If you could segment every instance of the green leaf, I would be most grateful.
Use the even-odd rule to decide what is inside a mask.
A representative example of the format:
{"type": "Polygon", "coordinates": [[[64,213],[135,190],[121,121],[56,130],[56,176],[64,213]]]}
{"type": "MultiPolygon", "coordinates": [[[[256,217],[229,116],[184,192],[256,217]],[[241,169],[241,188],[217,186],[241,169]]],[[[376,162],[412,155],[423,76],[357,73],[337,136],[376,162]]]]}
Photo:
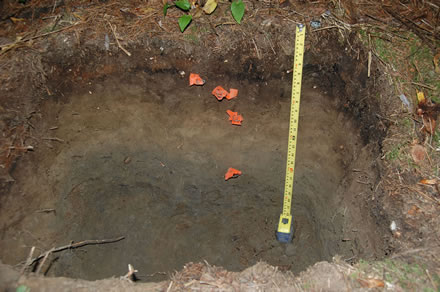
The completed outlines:
{"type": "Polygon", "coordinates": [[[186,11],[190,10],[191,6],[188,0],[177,0],[179,1],[175,1],[174,4],[181,9],[185,11],[186,11]]]}
{"type": "Polygon", "coordinates": [[[242,0],[236,0],[238,1],[233,1],[231,5],[231,9],[232,15],[235,20],[238,24],[240,24],[245,10],[245,6],[242,0]]]}
{"type": "Polygon", "coordinates": [[[163,7],[163,12],[164,16],[166,16],[168,8],[172,6],[167,3],[165,3],[163,7]]]}
{"type": "Polygon", "coordinates": [[[30,287],[29,289],[28,287],[24,285],[20,285],[20,286],[16,288],[16,292],[28,292],[30,291],[30,287]]]}
{"type": "Polygon", "coordinates": [[[181,31],[182,33],[190,23],[192,19],[192,16],[190,15],[183,15],[178,19],[178,23],[181,31]]]}

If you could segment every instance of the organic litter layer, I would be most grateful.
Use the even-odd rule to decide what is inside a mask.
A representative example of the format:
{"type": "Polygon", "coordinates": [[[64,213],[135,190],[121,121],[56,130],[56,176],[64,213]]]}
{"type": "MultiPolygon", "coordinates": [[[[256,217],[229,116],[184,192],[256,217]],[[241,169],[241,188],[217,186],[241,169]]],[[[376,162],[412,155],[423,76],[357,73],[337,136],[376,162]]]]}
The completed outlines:
{"type": "Polygon", "coordinates": [[[347,264],[340,262],[330,264],[325,262],[318,263],[301,274],[301,278],[296,278],[289,272],[283,272],[274,267],[262,262],[256,264],[239,273],[228,271],[220,267],[213,266],[208,263],[188,263],[180,272],[173,275],[171,280],[157,283],[131,283],[125,279],[117,278],[106,279],[95,281],[89,281],[59,277],[55,278],[30,275],[25,275],[20,277],[19,273],[8,266],[0,263],[0,270],[6,281],[0,283],[0,288],[13,289],[19,286],[24,286],[34,290],[57,291],[55,290],[70,291],[107,291],[111,290],[118,291],[170,291],[195,290],[210,291],[214,290],[229,291],[253,291],[257,289],[270,290],[305,291],[302,289],[312,289],[316,290],[325,289],[335,291],[339,291],[350,287],[359,288],[359,283],[349,275],[354,269],[347,264]],[[329,277],[324,281],[320,280],[324,277],[329,277]]]}
{"type": "MultiPolygon", "coordinates": [[[[189,87],[187,78],[178,73],[151,73],[140,70],[121,76],[111,75],[96,82],[89,82],[80,89],[64,92],[62,101],[49,100],[42,104],[40,129],[55,138],[41,145],[46,154],[40,151],[32,158],[37,163],[25,165],[14,174],[18,182],[12,187],[11,193],[25,193],[26,197],[7,200],[2,207],[14,214],[22,214],[15,228],[5,228],[1,256],[4,262],[14,264],[27,257],[30,243],[34,244],[36,237],[40,246],[56,246],[75,241],[125,236],[124,240],[114,244],[91,246],[58,254],[44,269],[50,275],[89,279],[100,279],[126,273],[128,263],[140,271],[138,277],[143,281],[156,281],[166,279],[168,274],[183,267],[184,263],[203,261],[235,271],[242,270],[262,260],[298,273],[319,260],[330,260],[335,253],[349,260],[361,253],[380,257],[384,252],[381,245],[383,240],[376,227],[361,209],[365,208],[351,193],[352,169],[360,165],[366,170],[368,154],[355,127],[348,116],[338,111],[340,100],[331,96],[317,72],[306,75],[302,97],[293,208],[295,236],[292,244],[284,245],[275,241],[275,231],[282,205],[291,85],[290,76],[261,82],[224,76],[210,76],[207,83],[200,87],[189,87]],[[219,102],[210,92],[216,84],[239,89],[238,98],[219,102]],[[244,118],[242,126],[231,126],[226,113],[228,109],[241,112],[244,118]],[[223,176],[230,166],[242,170],[242,176],[225,181],[223,176]],[[32,203],[24,204],[27,197],[33,198],[32,203]],[[54,212],[34,212],[53,208],[54,212]]],[[[358,192],[369,189],[369,184],[355,183],[358,192]]]]}

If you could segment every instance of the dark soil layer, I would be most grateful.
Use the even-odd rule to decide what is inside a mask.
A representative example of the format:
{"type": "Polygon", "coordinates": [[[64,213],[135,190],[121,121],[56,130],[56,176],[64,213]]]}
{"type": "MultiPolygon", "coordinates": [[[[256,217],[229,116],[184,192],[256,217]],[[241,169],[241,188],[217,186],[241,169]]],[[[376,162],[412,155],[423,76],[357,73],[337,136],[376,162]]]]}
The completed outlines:
{"type": "MultiPolygon", "coordinates": [[[[34,122],[35,131],[43,135],[35,152],[26,154],[12,174],[16,182],[9,187],[9,194],[1,197],[1,216],[2,228],[0,257],[4,263],[15,264],[25,259],[31,246],[38,246],[42,250],[76,241],[126,236],[124,240],[113,244],[90,246],[57,254],[45,268],[48,274],[75,278],[96,279],[125,274],[129,263],[139,270],[139,279],[147,281],[165,280],[167,273],[181,269],[186,262],[204,261],[239,272],[261,260],[299,273],[317,261],[326,260],[337,254],[350,262],[359,258],[380,258],[388,252],[384,234],[386,222],[371,193],[377,189],[378,170],[375,161],[381,136],[370,131],[375,126],[365,108],[358,107],[363,97],[356,88],[366,86],[361,79],[348,85],[343,80],[352,73],[347,60],[328,69],[314,65],[316,57],[308,55],[302,94],[293,206],[295,236],[292,244],[280,244],[275,239],[275,231],[282,204],[292,75],[279,71],[263,75],[261,70],[269,63],[250,59],[242,65],[250,73],[229,71],[226,60],[216,58],[194,67],[208,82],[202,87],[188,87],[188,76],[192,60],[188,58],[184,77],[178,67],[164,68],[155,62],[163,56],[141,56],[136,61],[121,57],[113,62],[96,52],[94,64],[72,65],[68,62],[61,66],[52,60],[53,79],[48,83],[54,95],[41,102],[34,122]],[[239,96],[235,100],[218,102],[210,91],[217,85],[239,89],[239,96]],[[231,126],[226,113],[228,109],[237,111],[245,118],[242,126],[231,126]],[[230,166],[244,171],[240,177],[225,182],[224,174],[230,166]],[[45,209],[55,209],[48,212],[37,212],[45,209]]],[[[177,64],[186,61],[169,54],[167,62],[177,64]]]]}

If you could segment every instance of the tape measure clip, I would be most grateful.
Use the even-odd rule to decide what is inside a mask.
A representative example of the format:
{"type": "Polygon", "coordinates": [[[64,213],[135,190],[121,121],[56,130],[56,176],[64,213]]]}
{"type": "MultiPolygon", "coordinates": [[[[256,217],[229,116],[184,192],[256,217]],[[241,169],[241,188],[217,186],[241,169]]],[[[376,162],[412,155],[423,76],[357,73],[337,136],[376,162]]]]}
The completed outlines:
{"type": "Polygon", "coordinates": [[[276,233],[276,238],[279,242],[284,243],[288,243],[292,241],[293,237],[293,228],[292,219],[293,219],[291,215],[287,216],[281,214],[277,232],[276,233]]]}

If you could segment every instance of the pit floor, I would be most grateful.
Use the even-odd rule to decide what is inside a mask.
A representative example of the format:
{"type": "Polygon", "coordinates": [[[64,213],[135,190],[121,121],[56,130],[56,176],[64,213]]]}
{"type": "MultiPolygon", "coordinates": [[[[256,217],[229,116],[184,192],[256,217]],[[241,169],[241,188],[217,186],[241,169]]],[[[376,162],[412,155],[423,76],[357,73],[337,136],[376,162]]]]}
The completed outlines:
{"type": "Polygon", "coordinates": [[[290,78],[264,81],[233,80],[223,76],[210,76],[203,87],[189,87],[186,79],[177,74],[136,72],[129,80],[112,76],[96,84],[90,84],[72,93],[65,92],[65,99],[44,101],[40,117],[43,122],[38,126],[46,138],[57,137],[64,142],[39,138],[40,147],[23,159],[35,162],[33,168],[16,168],[14,175],[16,182],[10,191],[18,196],[2,196],[0,220],[5,223],[2,230],[0,257],[4,263],[15,264],[26,259],[31,246],[37,246],[39,252],[74,241],[125,236],[124,240],[111,244],[89,246],[56,254],[45,268],[46,274],[93,280],[125,274],[129,263],[139,270],[138,277],[144,281],[158,281],[167,278],[165,274],[181,269],[185,263],[203,261],[235,271],[242,270],[260,260],[298,272],[318,261],[331,259],[328,242],[339,240],[339,220],[334,218],[342,198],[339,186],[346,172],[346,151],[359,142],[358,132],[337,108],[337,100],[320,87],[319,78],[311,78],[303,82],[293,207],[295,235],[292,245],[279,244],[275,238],[275,231],[281,210],[284,183],[291,84],[290,78]],[[217,85],[239,89],[238,98],[218,102],[210,91],[217,85]],[[243,126],[231,126],[226,112],[229,108],[243,115],[243,126]],[[225,182],[224,175],[229,166],[244,172],[240,177],[225,182]],[[56,212],[38,212],[48,208],[56,212]]]}

